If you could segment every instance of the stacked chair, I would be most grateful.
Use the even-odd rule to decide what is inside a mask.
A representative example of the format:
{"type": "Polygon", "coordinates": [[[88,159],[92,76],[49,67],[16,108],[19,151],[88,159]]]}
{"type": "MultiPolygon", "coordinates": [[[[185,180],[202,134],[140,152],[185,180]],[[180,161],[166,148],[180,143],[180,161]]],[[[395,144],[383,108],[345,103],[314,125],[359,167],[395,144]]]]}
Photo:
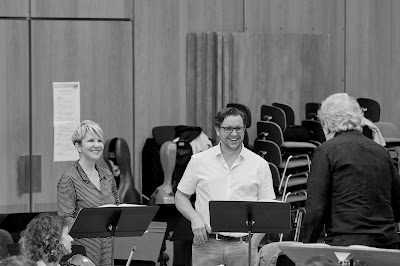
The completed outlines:
{"type": "Polygon", "coordinates": [[[310,119],[306,119],[301,122],[302,126],[306,129],[308,133],[310,138],[310,142],[318,146],[327,140],[326,139],[321,123],[319,122],[321,121],[310,119]]]}
{"type": "MultiPolygon", "coordinates": [[[[364,115],[365,118],[375,123],[379,121],[380,119],[380,104],[376,101],[372,99],[368,98],[357,98],[357,101],[363,111],[364,115]]],[[[363,134],[372,140],[373,136],[372,130],[367,126],[364,126],[363,129],[363,134]]]]}
{"type": "Polygon", "coordinates": [[[321,103],[313,102],[309,102],[305,104],[305,109],[306,119],[313,120],[318,120],[317,115],[317,113],[321,105],[321,103]]]}
{"type": "Polygon", "coordinates": [[[400,155],[399,149],[400,147],[400,132],[399,132],[394,124],[390,122],[386,122],[380,121],[375,123],[375,124],[379,129],[385,141],[386,145],[385,147],[387,148],[397,168],[399,169],[400,155]]]}
{"type": "MultiPolygon", "coordinates": [[[[286,141],[284,138],[284,133],[288,126],[294,126],[294,111],[290,106],[277,103],[271,105],[262,105],[261,110],[261,121],[257,122],[257,134],[258,138],[254,141],[254,151],[269,162],[273,180],[274,188],[278,199],[291,204],[292,214],[292,228],[294,231],[293,239],[298,242],[302,220],[305,213],[305,202],[307,198],[307,181],[311,165],[310,157],[315,149],[316,145],[307,141],[286,141]]],[[[283,236],[282,234],[279,239],[282,240],[283,236]]]]}
{"type": "MultiPolygon", "coordinates": [[[[277,195],[277,199],[291,204],[292,214],[292,228],[295,230],[293,238],[298,242],[302,218],[305,212],[304,208],[307,197],[306,185],[310,167],[310,161],[307,155],[301,158],[301,155],[296,155],[284,160],[281,153],[280,147],[275,142],[268,140],[256,139],[254,143],[254,151],[268,161],[270,166],[275,194],[277,195]]],[[[280,239],[281,241],[284,235],[280,235],[280,239]]]]}

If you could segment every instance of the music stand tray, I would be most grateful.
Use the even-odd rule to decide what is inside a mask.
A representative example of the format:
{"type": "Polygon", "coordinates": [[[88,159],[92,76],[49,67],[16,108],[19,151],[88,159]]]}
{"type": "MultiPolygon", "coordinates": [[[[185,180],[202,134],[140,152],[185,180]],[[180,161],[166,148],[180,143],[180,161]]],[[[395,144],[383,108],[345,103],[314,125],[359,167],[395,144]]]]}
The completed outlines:
{"type": "Polygon", "coordinates": [[[302,265],[308,259],[317,256],[325,257],[339,263],[339,259],[335,253],[350,253],[349,258],[353,260],[358,260],[366,263],[370,266],[389,266],[398,265],[400,258],[400,251],[398,250],[382,249],[378,248],[354,246],[345,247],[341,246],[331,246],[324,244],[294,244],[286,245],[283,241],[279,248],[297,265],[302,265]]]}
{"type": "Polygon", "coordinates": [[[114,265],[114,237],[142,236],[148,227],[159,207],[157,206],[148,206],[141,205],[134,207],[110,207],[84,208],[80,210],[70,231],[70,235],[75,238],[82,238],[111,237],[112,241],[112,265],[114,265]]]}
{"type": "Polygon", "coordinates": [[[248,201],[210,201],[209,205],[210,209],[210,219],[211,227],[214,232],[249,232],[249,227],[248,220],[252,221],[251,228],[251,233],[286,233],[290,231],[290,203],[274,202],[248,201]]]}
{"type": "Polygon", "coordinates": [[[84,208],[80,210],[74,223],[70,231],[70,235],[75,238],[84,238],[103,237],[117,236],[141,236],[148,227],[151,221],[155,215],[158,209],[158,206],[142,206],[138,207],[114,207],[92,208],[84,208]],[[113,233],[110,226],[115,226],[113,233]]]}
{"type": "Polygon", "coordinates": [[[210,217],[210,223],[213,232],[247,232],[249,241],[248,246],[249,261],[249,266],[251,265],[251,233],[284,233],[290,231],[290,204],[281,202],[241,201],[209,201],[210,217]]]}

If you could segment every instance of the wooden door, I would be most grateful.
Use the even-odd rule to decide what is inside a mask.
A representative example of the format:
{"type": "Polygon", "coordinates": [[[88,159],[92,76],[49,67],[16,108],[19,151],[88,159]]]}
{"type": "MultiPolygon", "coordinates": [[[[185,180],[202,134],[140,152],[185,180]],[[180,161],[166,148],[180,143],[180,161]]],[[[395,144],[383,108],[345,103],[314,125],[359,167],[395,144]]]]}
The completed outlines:
{"type": "MultiPolygon", "coordinates": [[[[103,130],[106,139],[114,137],[122,137],[127,141],[132,153],[133,145],[133,90],[132,25],[132,21],[79,21],[41,20],[32,22],[32,115],[33,127],[32,138],[33,154],[41,156],[41,191],[33,194],[34,211],[50,211],[56,209],[56,187],[61,174],[71,166],[74,162],[53,162],[53,99],[52,86],[53,82],[80,81],[81,120],[89,119],[99,123],[103,130]]],[[[99,163],[105,166],[104,162],[99,163]]]]}
{"type": "Polygon", "coordinates": [[[28,33],[29,25],[27,21],[19,20],[0,20],[0,104],[1,108],[0,117],[0,144],[1,148],[0,159],[0,213],[6,213],[25,212],[29,211],[29,189],[29,184],[29,176],[22,164],[29,154],[29,58],[28,33]]]}

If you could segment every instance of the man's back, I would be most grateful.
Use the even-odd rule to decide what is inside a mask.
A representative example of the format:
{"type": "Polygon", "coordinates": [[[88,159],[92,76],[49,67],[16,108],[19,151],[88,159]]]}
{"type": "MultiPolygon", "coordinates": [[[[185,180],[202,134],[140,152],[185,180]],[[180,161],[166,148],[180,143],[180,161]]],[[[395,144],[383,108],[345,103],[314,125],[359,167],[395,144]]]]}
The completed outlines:
{"type": "MultiPolygon", "coordinates": [[[[380,247],[392,244],[400,241],[395,229],[394,211],[392,207],[392,195],[399,197],[400,194],[393,193],[393,189],[400,190],[400,178],[386,149],[367,138],[357,131],[348,131],[337,135],[332,139],[319,147],[314,154],[312,170],[309,183],[309,198],[315,203],[307,205],[307,213],[304,223],[304,242],[315,242],[315,236],[311,236],[310,229],[310,222],[315,219],[317,223],[324,223],[326,233],[325,242],[332,245],[345,246],[355,244],[359,244],[380,247]],[[315,212],[322,212],[321,216],[315,212]]],[[[394,209],[399,209],[395,204],[394,209]]]]}

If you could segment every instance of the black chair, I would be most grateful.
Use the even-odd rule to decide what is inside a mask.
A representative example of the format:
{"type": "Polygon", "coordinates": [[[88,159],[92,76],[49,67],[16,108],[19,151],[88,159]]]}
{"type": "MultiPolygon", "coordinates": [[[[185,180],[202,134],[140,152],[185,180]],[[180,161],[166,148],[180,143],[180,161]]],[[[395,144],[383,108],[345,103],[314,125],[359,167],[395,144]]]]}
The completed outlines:
{"type": "Polygon", "coordinates": [[[400,149],[400,133],[397,129],[397,128],[393,123],[389,122],[386,122],[380,121],[375,123],[375,124],[379,129],[383,137],[386,144],[385,146],[389,152],[397,168],[399,168],[400,154],[399,147],[400,149]]]}
{"type": "Polygon", "coordinates": [[[295,114],[294,110],[290,105],[281,103],[279,103],[275,102],[271,105],[277,107],[283,110],[285,114],[286,118],[286,126],[288,127],[294,125],[295,125],[295,114]]]}
{"type": "Polygon", "coordinates": [[[246,129],[244,133],[244,137],[243,144],[246,148],[248,148],[252,149],[252,147],[249,147],[249,139],[247,131],[247,128],[251,127],[251,121],[252,119],[250,110],[246,105],[238,103],[229,103],[228,102],[227,107],[233,107],[241,111],[246,115],[247,121],[246,126],[245,124],[246,129]]]}
{"type": "Polygon", "coordinates": [[[281,128],[277,123],[268,121],[258,121],[257,124],[257,133],[258,139],[263,139],[270,140],[274,142],[281,148],[283,156],[286,157],[290,155],[303,153],[306,154],[311,155],[315,149],[316,145],[309,142],[289,141],[285,141],[283,135],[281,128]]]}
{"type": "Polygon", "coordinates": [[[261,108],[261,116],[260,120],[262,121],[266,121],[273,122],[279,125],[283,133],[286,129],[287,125],[287,121],[285,112],[280,108],[275,106],[269,105],[262,105],[261,108]]]}
{"type": "Polygon", "coordinates": [[[274,142],[266,140],[255,140],[254,147],[254,151],[257,153],[269,162],[273,183],[275,193],[279,201],[290,203],[291,207],[292,229],[288,235],[284,234],[280,234],[279,238],[281,242],[283,239],[287,240],[291,239],[295,241],[299,241],[300,233],[303,217],[305,213],[305,202],[307,198],[307,192],[306,188],[309,170],[309,168],[303,171],[304,167],[309,167],[309,161],[301,158],[291,158],[286,161],[282,161],[282,159],[279,147],[274,142]]]}
{"type": "Polygon", "coordinates": [[[306,119],[317,120],[318,120],[317,114],[319,109],[321,105],[321,103],[313,102],[309,102],[305,104],[305,109],[306,119]]]}
{"type": "Polygon", "coordinates": [[[380,119],[380,104],[375,100],[368,98],[358,98],[357,101],[364,112],[364,117],[372,121],[373,122],[378,122],[380,119]]]}
{"type": "MultiPolygon", "coordinates": [[[[276,191],[278,196],[280,196],[280,200],[287,202],[294,198],[289,199],[290,194],[287,192],[293,192],[297,190],[302,190],[306,188],[307,179],[310,169],[310,161],[308,155],[301,155],[291,156],[286,159],[282,159],[281,151],[278,145],[272,141],[268,140],[260,140],[256,139],[254,143],[254,152],[258,153],[261,156],[267,161],[275,165],[279,170],[279,184],[276,191]]],[[[277,183],[275,180],[274,182],[276,185],[277,183]]]]}
{"type": "Polygon", "coordinates": [[[319,145],[326,141],[326,139],[322,126],[320,122],[316,120],[311,120],[307,119],[309,120],[304,120],[302,121],[302,125],[308,132],[310,137],[310,141],[315,141],[312,143],[316,143],[318,145],[319,145]]]}

